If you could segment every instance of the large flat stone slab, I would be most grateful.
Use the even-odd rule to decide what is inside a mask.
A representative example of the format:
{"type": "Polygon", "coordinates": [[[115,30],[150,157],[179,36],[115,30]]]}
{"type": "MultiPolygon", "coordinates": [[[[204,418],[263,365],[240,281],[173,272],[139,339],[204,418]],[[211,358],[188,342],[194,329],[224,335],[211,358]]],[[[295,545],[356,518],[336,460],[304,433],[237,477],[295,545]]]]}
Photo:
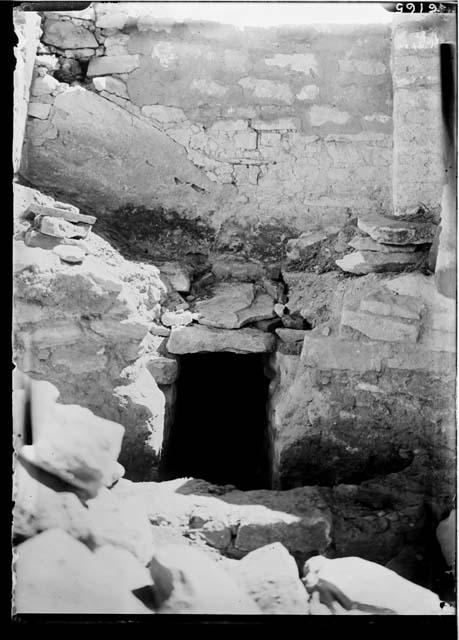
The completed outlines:
{"type": "Polygon", "coordinates": [[[432,243],[438,226],[433,223],[427,222],[405,221],[392,219],[376,214],[359,217],[357,226],[374,240],[378,242],[397,245],[417,244],[432,243]]]}
{"type": "Polygon", "coordinates": [[[408,253],[381,253],[373,251],[358,251],[345,255],[342,259],[336,260],[336,264],[344,271],[358,275],[383,272],[399,272],[410,266],[415,266],[421,263],[425,254],[424,252],[408,253]]]}
{"type": "Polygon", "coordinates": [[[410,253],[416,250],[416,244],[400,245],[385,244],[376,241],[368,236],[356,236],[348,242],[349,246],[358,251],[377,251],[383,253],[410,253]]]}
{"type": "Polygon", "coordinates": [[[241,329],[237,330],[217,329],[194,325],[187,327],[173,329],[167,344],[167,348],[170,353],[177,354],[208,352],[258,353],[273,352],[275,344],[275,339],[272,335],[256,329],[241,329]]]}
{"type": "Polygon", "coordinates": [[[220,284],[215,287],[214,294],[211,298],[197,302],[195,309],[198,314],[198,323],[210,327],[228,329],[237,329],[250,323],[274,317],[274,305],[273,298],[266,293],[256,294],[254,286],[249,283],[225,283],[220,284]]]}

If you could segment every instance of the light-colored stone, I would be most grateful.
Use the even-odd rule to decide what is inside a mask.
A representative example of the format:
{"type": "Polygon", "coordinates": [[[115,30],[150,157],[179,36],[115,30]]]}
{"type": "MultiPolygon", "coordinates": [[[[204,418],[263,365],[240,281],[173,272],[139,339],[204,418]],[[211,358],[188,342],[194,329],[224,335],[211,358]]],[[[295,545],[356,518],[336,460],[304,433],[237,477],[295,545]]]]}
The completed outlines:
{"type": "Polygon", "coordinates": [[[76,246],[68,245],[57,245],[53,250],[60,258],[63,261],[72,264],[78,264],[82,263],[86,255],[86,251],[80,247],[76,246]]]}
{"type": "Polygon", "coordinates": [[[235,329],[241,326],[237,313],[251,306],[254,299],[254,289],[252,284],[236,284],[224,283],[218,285],[214,288],[213,295],[210,299],[203,300],[196,303],[195,308],[199,316],[198,322],[203,325],[216,328],[235,329]]]}
{"type": "Polygon", "coordinates": [[[309,114],[311,125],[315,127],[320,126],[327,123],[344,124],[350,119],[349,113],[341,111],[328,105],[313,105],[310,110],[309,114]]]}
{"type": "Polygon", "coordinates": [[[357,251],[346,255],[341,259],[335,261],[338,266],[344,271],[360,275],[365,274],[383,272],[395,272],[402,271],[408,266],[413,266],[420,265],[423,261],[425,257],[425,252],[407,253],[381,253],[373,251],[357,251]]]}
{"type": "Polygon", "coordinates": [[[59,529],[51,529],[17,546],[15,554],[15,574],[14,605],[17,613],[62,614],[120,614],[151,613],[131,592],[128,586],[114,576],[113,570],[106,563],[106,558],[92,553],[87,547],[59,529]]]}
{"type": "Polygon", "coordinates": [[[251,305],[247,308],[237,312],[239,328],[254,322],[273,318],[275,315],[273,308],[273,300],[270,295],[261,293],[257,295],[251,305]]]}
{"type": "Polygon", "coordinates": [[[101,56],[92,58],[88,66],[87,75],[88,77],[109,75],[114,74],[130,73],[138,67],[140,63],[140,59],[138,55],[132,55],[101,56]]]}
{"type": "Polygon", "coordinates": [[[46,75],[42,77],[37,77],[32,84],[31,89],[31,94],[34,96],[39,96],[51,94],[59,86],[59,82],[52,75],[46,75]]]}
{"type": "Polygon", "coordinates": [[[134,495],[121,498],[115,493],[103,487],[96,497],[87,501],[87,516],[91,533],[91,541],[97,546],[108,544],[127,550],[145,565],[152,556],[154,550],[151,529],[144,503],[140,498],[134,495]]]}
{"type": "Polygon", "coordinates": [[[317,367],[324,370],[331,369],[355,371],[362,373],[369,371],[381,371],[383,359],[389,354],[388,347],[384,343],[376,344],[359,342],[329,337],[324,337],[307,332],[304,341],[301,356],[301,360],[311,367],[317,367]]]}
{"type": "Polygon", "coordinates": [[[155,552],[150,568],[154,584],[163,586],[164,599],[157,613],[169,613],[218,614],[222,615],[235,614],[260,614],[260,610],[250,596],[232,580],[228,574],[204,554],[196,549],[187,546],[169,545],[164,545],[155,552]],[[162,579],[165,574],[168,578],[167,585],[162,579]]]}
{"type": "Polygon", "coordinates": [[[191,287],[189,270],[178,262],[167,262],[160,265],[160,272],[166,275],[169,282],[175,291],[182,293],[188,293],[191,287]]]}
{"type": "Polygon", "coordinates": [[[90,230],[90,225],[82,224],[75,224],[61,218],[52,217],[47,215],[45,216],[40,216],[37,220],[36,224],[40,232],[44,234],[59,238],[85,238],[88,234],[90,230]]]}
{"type": "Polygon", "coordinates": [[[192,324],[194,320],[194,314],[189,311],[185,310],[186,311],[167,311],[161,315],[161,322],[167,327],[175,327],[186,326],[192,324]]]}
{"type": "Polygon", "coordinates": [[[327,234],[323,232],[307,232],[298,237],[287,242],[286,252],[287,262],[290,263],[300,260],[308,259],[318,248],[321,242],[322,242],[327,238],[327,234]]]}
{"type": "Polygon", "coordinates": [[[91,31],[81,25],[75,24],[72,20],[66,21],[54,20],[46,19],[44,25],[42,41],[49,45],[52,45],[60,49],[70,49],[93,48],[97,48],[99,44],[91,31]]]}
{"type": "Polygon", "coordinates": [[[370,236],[375,241],[388,244],[399,245],[431,243],[435,235],[437,226],[430,222],[403,221],[388,218],[375,214],[369,215],[358,217],[358,227],[370,236]]]}
{"type": "Polygon", "coordinates": [[[271,352],[274,348],[275,340],[273,336],[255,329],[240,329],[236,331],[232,330],[218,329],[194,325],[196,326],[173,329],[167,344],[167,348],[171,353],[176,354],[207,352],[261,353],[271,352]]]}
{"type": "Polygon", "coordinates": [[[102,484],[109,486],[120,477],[119,465],[116,461],[120,452],[124,429],[120,424],[96,416],[88,409],[75,405],[56,404],[55,400],[56,388],[48,382],[31,381],[33,433],[33,444],[22,448],[21,454],[30,462],[56,475],[64,481],[87,490],[94,495],[102,484]]]}
{"type": "Polygon", "coordinates": [[[436,615],[454,613],[453,607],[446,606],[442,609],[440,599],[436,594],[403,578],[392,571],[378,564],[354,557],[328,559],[322,556],[315,556],[305,563],[304,572],[306,589],[311,593],[318,589],[322,602],[326,602],[333,613],[343,614],[351,610],[359,610],[370,614],[403,615],[436,615]],[[338,608],[337,596],[347,605],[343,608],[338,608]]]}
{"type": "Polygon", "coordinates": [[[220,256],[212,261],[212,271],[218,280],[237,280],[243,282],[254,282],[262,278],[264,271],[261,264],[247,260],[243,260],[232,257],[220,256]]]}
{"type": "Polygon", "coordinates": [[[425,305],[416,296],[399,295],[392,293],[387,288],[381,288],[371,293],[360,301],[360,310],[366,312],[373,314],[387,316],[393,316],[415,320],[419,320],[425,305]]]}
{"type": "Polygon", "coordinates": [[[307,615],[309,611],[307,593],[299,578],[297,566],[293,558],[282,544],[276,542],[249,553],[240,562],[228,564],[227,570],[255,601],[263,613],[267,614],[302,615],[307,615]]]}
{"type": "Polygon", "coordinates": [[[354,311],[350,309],[343,309],[341,321],[341,332],[346,336],[346,331],[343,332],[343,327],[348,327],[363,334],[372,340],[393,341],[395,342],[404,341],[415,343],[418,339],[420,328],[419,322],[414,323],[404,322],[402,318],[385,315],[376,315],[359,311],[354,311]]]}
{"type": "Polygon", "coordinates": [[[412,252],[416,250],[416,245],[390,245],[377,242],[368,236],[356,236],[347,244],[358,251],[378,251],[384,253],[397,253],[412,252]]]}
{"type": "Polygon", "coordinates": [[[176,359],[162,356],[156,356],[149,359],[146,365],[157,384],[162,385],[168,385],[174,383],[178,376],[178,364],[176,359]]]}
{"type": "Polygon", "coordinates": [[[58,528],[67,532],[75,538],[82,540],[88,539],[90,535],[90,526],[86,509],[76,494],[71,492],[57,491],[47,486],[38,478],[33,478],[21,463],[17,462],[15,466],[13,481],[13,498],[14,502],[13,517],[13,533],[18,536],[29,538],[47,529],[58,528]]]}
{"type": "Polygon", "coordinates": [[[455,572],[456,544],[457,539],[456,522],[456,511],[454,508],[447,517],[440,522],[436,530],[436,536],[443,554],[445,560],[448,567],[452,567],[455,572]]]}
{"type": "Polygon", "coordinates": [[[51,108],[50,104],[34,102],[29,102],[28,116],[44,120],[48,118],[51,108]]]}
{"type": "Polygon", "coordinates": [[[107,575],[112,572],[114,581],[131,591],[147,586],[152,586],[152,579],[148,568],[143,564],[131,553],[128,550],[109,544],[95,548],[94,555],[97,560],[102,563],[106,570],[107,575]]]}
{"type": "Polygon", "coordinates": [[[129,98],[125,83],[118,79],[108,76],[102,76],[100,77],[94,77],[93,80],[94,85],[97,91],[105,91],[109,93],[112,93],[123,98],[129,98]]]}
{"type": "Polygon", "coordinates": [[[36,204],[35,202],[28,206],[24,215],[33,214],[35,217],[40,215],[61,218],[74,223],[83,223],[87,225],[94,225],[97,219],[95,216],[86,215],[79,213],[79,208],[63,203],[57,203],[54,207],[36,204]]]}

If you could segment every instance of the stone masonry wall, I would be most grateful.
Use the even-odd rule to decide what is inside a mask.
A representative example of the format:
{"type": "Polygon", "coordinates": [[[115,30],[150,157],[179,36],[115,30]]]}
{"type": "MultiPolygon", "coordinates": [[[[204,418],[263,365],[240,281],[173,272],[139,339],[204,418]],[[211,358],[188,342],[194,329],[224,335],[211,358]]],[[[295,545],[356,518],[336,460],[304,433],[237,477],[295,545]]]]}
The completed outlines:
{"type": "Polygon", "coordinates": [[[420,208],[439,215],[442,190],[445,179],[441,93],[440,56],[440,44],[446,42],[456,43],[456,25],[455,14],[425,16],[419,15],[396,15],[392,27],[392,57],[391,61],[394,92],[394,109],[393,113],[394,133],[393,190],[394,204],[394,215],[415,215],[420,208]]]}
{"type": "Polygon", "coordinates": [[[239,30],[233,27],[208,23],[158,24],[148,15],[134,15],[128,4],[93,3],[93,8],[77,13],[47,14],[43,21],[42,50],[37,62],[37,77],[29,112],[28,146],[21,173],[33,184],[103,214],[124,205],[163,206],[190,217],[203,216],[214,228],[271,225],[290,237],[319,225],[342,224],[351,216],[370,211],[390,212],[392,204],[392,83],[390,71],[390,26],[327,26],[239,30]]]}

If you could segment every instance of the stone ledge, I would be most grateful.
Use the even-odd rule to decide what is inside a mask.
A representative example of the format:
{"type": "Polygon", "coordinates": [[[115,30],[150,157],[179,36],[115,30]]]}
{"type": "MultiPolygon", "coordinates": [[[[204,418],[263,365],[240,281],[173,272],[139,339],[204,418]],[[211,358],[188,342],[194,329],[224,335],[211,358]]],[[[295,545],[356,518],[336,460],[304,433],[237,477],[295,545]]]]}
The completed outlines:
{"type": "Polygon", "coordinates": [[[167,348],[170,353],[177,354],[208,352],[258,353],[268,353],[273,351],[275,346],[275,339],[273,335],[254,329],[244,329],[234,330],[209,328],[202,326],[192,326],[173,329],[167,344],[167,348]]]}

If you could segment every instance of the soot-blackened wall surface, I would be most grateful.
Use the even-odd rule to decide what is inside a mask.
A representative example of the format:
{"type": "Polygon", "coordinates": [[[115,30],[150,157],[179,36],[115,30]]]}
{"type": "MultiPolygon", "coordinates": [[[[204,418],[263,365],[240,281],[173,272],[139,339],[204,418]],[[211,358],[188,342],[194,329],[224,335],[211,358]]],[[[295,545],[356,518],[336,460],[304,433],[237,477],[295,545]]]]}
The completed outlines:
{"type": "Polygon", "coordinates": [[[269,380],[264,376],[264,365],[262,357],[257,355],[240,355],[225,353],[214,353],[181,356],[181,371],[177,387],[176,416],[165,445],[162,463],[162,478],[191,476],[219,484],[233,484],[242,489],[264,488],[268,487],[269,467],[269,454],[266,436],[266,405],[269,380]]]}

